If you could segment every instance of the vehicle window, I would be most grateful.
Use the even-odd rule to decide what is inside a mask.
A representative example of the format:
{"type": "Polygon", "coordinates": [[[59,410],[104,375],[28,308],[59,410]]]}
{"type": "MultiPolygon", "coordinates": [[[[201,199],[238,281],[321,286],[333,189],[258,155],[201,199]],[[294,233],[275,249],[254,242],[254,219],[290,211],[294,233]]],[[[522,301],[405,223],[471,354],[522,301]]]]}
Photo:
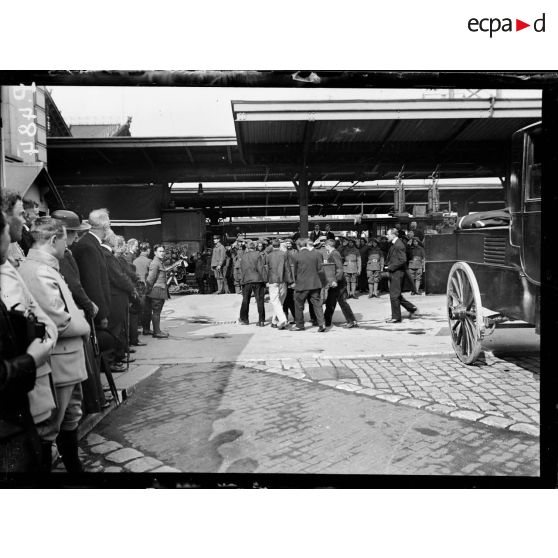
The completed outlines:
{"type": "Polygon", "coordinates": [[[526,200],[541,198],[541,163],[540,159],[541,155],[540,142],[540,134],[534,134],[529,137],[529,145],[527,155],[525,174],[526,180],[526,193],[525,191],[526,200]]]}

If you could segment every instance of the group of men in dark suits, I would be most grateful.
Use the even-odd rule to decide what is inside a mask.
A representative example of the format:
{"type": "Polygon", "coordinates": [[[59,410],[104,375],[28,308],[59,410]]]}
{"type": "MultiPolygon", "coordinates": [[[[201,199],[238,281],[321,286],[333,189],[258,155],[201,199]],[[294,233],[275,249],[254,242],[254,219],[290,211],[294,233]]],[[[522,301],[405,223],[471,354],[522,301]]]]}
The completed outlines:
{"type": "MultiPolygon", "coordinates": [[[[256,300],[258,309],[258,326],[262,327],[266,325],[264,304],[265,286],[269,285],[270,301],[273,307],[273,317],[270,326],[285,329],[287,322],[287,311],[284,306],[288,289],[292,289],[292,303],[291,310],[295,319],[292,331],[301,331],[305,330],[304,307],[308,301],[312,324],[318,327],[318,332],[325,332],[332,324],[332,316],[338,303],[346,321],[345,327],[350,328],[359,327],[348,301],[346,274],[342,258],[336,247],[336,241],[330,237],[325,240],[325,246],[321,249],[316,249],[316,242],[309,238],[299,238],[296,242],[299,251],[288,250],[286,243],[275,240],[270,251],[264,252],[257,251],[255,242],[250,243],[240,262],[243,299],[240,311],[239,324],[248,325],[248,312],[249,304],[252,294],[256,300]],[[333,264],[333,276],[325,280],[324,263],[333,264]],[[327,295],[325,299],[325,314],[323,307],[322,290],[327,283],[327,295]]],[[[402,321],[401,307],[407,310],[412,317],[417,311],[417,307],[405,299],[402,294],[403,285],[407,272],[407,253],[405,245],[400,239],[396,227],[387,231],[387,242],[389,246],[382,271],[389,280],[391,311],[391,317],[386,319],[386,323],[398,323],[402,321]]]]}
{"type": "Polygon", "coordinates": [[[330,326],[335,306],[339,303],[347,321],[346,327],[359,327],[347,301],[347,293],[343,265],[333,239],[327,239],[325,252],[315,248],[315,242],[308,238],[298,238],[296,242],[298,250],[292,250],[292,240],[282,242],[275,238],[268,252],[260,252],[256,250],[256,243],[250,241],[240,263],[243,299],[240,311],[239,324],[248,325],[248,309],[251,296],[255,297],[258,309],[258,326],[265,326],[264,296],[266,282],[269,286],[270,301],[273,308],[271,327],[285,329],[287,325],[287,314],[289,310],[295,316],[292,331],[305,331],[304,311],[305,303],[308,302],[312,324],[318,327],[318,332],[322,333],[330,326]],[[324,284],[324,261],[335,263],[335,278],[329,284],[325,313],[323,308],[322,291],[324,284]],[[286,301],[290,293],[292,298],[291,302],[286,301]]]}

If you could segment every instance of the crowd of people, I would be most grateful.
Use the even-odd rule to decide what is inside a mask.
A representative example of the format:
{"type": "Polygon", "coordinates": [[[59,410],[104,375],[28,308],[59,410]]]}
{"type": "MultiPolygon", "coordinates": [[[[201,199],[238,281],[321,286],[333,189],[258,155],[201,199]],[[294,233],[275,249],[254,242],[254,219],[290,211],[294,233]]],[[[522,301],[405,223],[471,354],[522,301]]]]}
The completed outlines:
{"type": "Polygon", "coordinates": [[[100,379],[101,369],[108,375],[125,371],[133,360],[134,346],[147,345],[138,334],[162,340],[169,335],[160,328],[161,311],[168,296],[164,246],[154,245],[151,259],[151,245],[117,235],[111,228],[109,212],[105,209],[92,210],[85,223],[71,210],[58,210],[47,216],[39,216],[37,204],[11,192],[3,193],[0,215],[0,467],[1,473],[26,472],[50,473],[54,454],[59,454],[68,473],[97,472],[103,469],[100,465],[83,463],[79,457],[77,428],[84,412],[97,412],[109,405],[112,395],[105,391],[100,379]]]}
{"type": "Polygon", "coordinates": [[[203,269],[205,282],[209,268],[214,277],[217,294],[231,293],[232,289],[243,297],[239,317],[239,324],[247,325],[249,304],[253,295],[258,309],[257,326],[266,326],[264,305],[266,293],[273,308],[271,327],[282,329],[293,324],[295,330],[304,330],[304,304],[308,302],[311,322],[323,333],[329,327],[336,305],[340,306],[346,320],[345,328],[359,327],[347,300],[367,292],[369,298],[381,297],[381,284],[389,291],[392,304],[392,314],[388,321],[401,322],[401,305],[413,315],[417,308],[401,295],[407,280],[412,295],[419,295],[425,267],[424,236],[413,221],[406,232],[399,226],[388,230],[387,235],[379,238],[336,237],[327,224],[323,232],[317,223],[308,238],[292,237],[247,241],[239,237],[229,246],[224,246],[220,237],[214,237],[214,247],[211,253],[196,262],[196,269],[203,269]]]}
{"type": "Polygon", "coordinates": [[[339,304],[348,328],[359,327],[348,301],[367,291],[370,298],[379,297],[381,281],[386,281],[392,308],[391,323],[401,322],[401,306],[413,315],[418,308],[402,296],[404,281],[409,279],[414,294],[418,294],[424,269],[424,248],[415,224],[406,233],[399,227],[387,230],[387,237],[364,239],[346,237],[336,238],[327,225],[323,232],[317,224],[307,239],[298,237],[248,240],[239,237],[227,247],[217,236],[211,249],[189,256],[183,253],[177,263],[169,264],[166,247],[121,237],[112,230],[109,212],[103,208],[91,211],[86,222],[71,210],[57,210],[49,216],[39,216],[37,204],[12,192],[3,193],[0,226],[0,472],[50,472],[57,451],[69,473],[101,471],[100,464],[82,463],[78,451],[78,426],[84,413],[97,412],[109,405],[112,396],[101,383],[101,371],[108,377],[127,370],[137,346],[146,345],[147,336],[157,340],[169,337],[161,328],[161,313],[169,292],[168,286],[173,267],[182,262],[196,277],[200,292],[207,292],[211,281],[217,294],[236,293],[242,295],[238,323],[248,326],[250,299],[255,297],[258,315],[257,326],[266,326],[264,301],[267,295],[272,307],[271,328],[305,330],[304,308],[308,302],[311,322],[323,333],[331,326],[335,309],[339,304]]]}
{"type": "MultiPolygon", "coordinates": [[[[336,240],[338,250],[342,259],[344,275],[347,283],[347,297],[356,299],[359,295],[368,294],[369,298],[380,297],[383,288],[389,292],[387,280],[382,280],[381,273],[388,249],[387,235],[369,239],[353,237],[336,237],[327,224],[322,232],[318,224],[308,235],[314,246],[325,252],[324,244],[325,240],[336,240]]],[[[249,241],[240,236],[226,246],[220,237],[213,247],[188,255],[175,249],[169,250],[169,263],[183,259],[186,272],[194,276],[199,294],[242,294],[242,286],[240,266],[241,257],[246,252],[249,241]],[[217,275],[214,272],[218,264],[220,268],[217,275]]],[[[409,281],[411,295],[425,294],[422,288],[425,265],[425,257],[423,244],[424,233],[418,230],[416,222],[411,222],[409,230],[405,232],[400,225],[396,225],[398,236],[405,245],[407,260],[406,275],[409,281]]],[[[260,238],[253,241],[256,245],[256,251],[266,253],[270,251],[273,238],[260,238]]],[[[287,238],[281,238],[280,242],[290,241],[293,250],[297,251],[296,241],[300,235],[295,234],[287,238]]]]}

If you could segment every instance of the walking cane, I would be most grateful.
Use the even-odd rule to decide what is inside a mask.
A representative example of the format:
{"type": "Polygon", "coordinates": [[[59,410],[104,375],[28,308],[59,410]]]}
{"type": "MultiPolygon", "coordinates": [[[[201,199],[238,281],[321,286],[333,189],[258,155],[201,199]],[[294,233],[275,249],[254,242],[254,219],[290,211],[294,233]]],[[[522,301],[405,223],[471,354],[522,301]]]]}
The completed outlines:
{"type": "Polygon", "coordinates": [[[129,363],[130,357],[130,347],[129,324],[130,306],[128,302],[127,308],[126,319],[125,323],[126,341],[127,341],[126,346],[126,352],[127,356],[126,361],[126,369],[128,372],[130,361],[129,363]]]}
{"type": "Polygon", "coordinates": [[[89,320],[91,331],[91,339],[93,347],[95,357],[99,357],[104,372],[112,395],[116,401],[117,405],[120,405],[120,399],[118,393],[110,367],[105,356],[101,353],[97,337],[93,318],[90,318],[89,320]]]}

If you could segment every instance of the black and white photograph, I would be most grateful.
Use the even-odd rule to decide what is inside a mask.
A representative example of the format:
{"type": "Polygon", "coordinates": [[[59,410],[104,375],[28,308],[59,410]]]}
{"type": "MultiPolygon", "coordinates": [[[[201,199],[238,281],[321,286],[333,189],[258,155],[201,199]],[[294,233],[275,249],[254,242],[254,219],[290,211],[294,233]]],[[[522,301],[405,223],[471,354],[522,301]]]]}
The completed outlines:
{"type": "Polygon", "coordinates": [[[485,486],[505,480],[541,480],[541,415],[554,425],[555,401],[541,414],[541,284],[556,281],[541,273],[543,170],[555,159],[557,78],[553,73],[518,72],[152,71],[1,72],[1,281],[0,482],[61,485],[164,485],[308,487],[365,483],[408,486],[416,479],[435,485],[437,480],[464,486],[485,486]]]}

